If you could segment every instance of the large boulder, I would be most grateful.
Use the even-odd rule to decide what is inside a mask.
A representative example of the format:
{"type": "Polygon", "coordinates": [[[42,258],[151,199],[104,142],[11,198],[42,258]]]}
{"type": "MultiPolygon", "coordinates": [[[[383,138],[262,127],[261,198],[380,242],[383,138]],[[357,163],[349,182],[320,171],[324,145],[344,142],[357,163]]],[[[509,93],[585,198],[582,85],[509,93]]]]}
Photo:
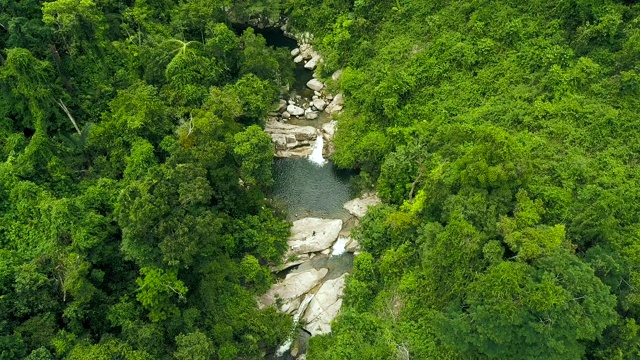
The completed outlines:
{"type": "Polygon", "coordinates": [[[318,80],[316,79],[310,79],[306,84],[309,88],[315,91],[321,91],[324,86],[324,84],[318,80]]]}
{"type": "Polygon", "coordinates": [[[322,131],[324,140],[323,157],[328,158],[332,156],[335,152],[335,146],[332,140],[334,135],[337,123],[334,119],[328,123],[324,124],[322,127],[322,131]]]}
{"type": "Polygon", "coordinates": [[[311,126],[299,126],[285,123],[273,120],[268,120],[264,131],[271,135],[271,137],[276,149],[275,156],[282,158],[288,158],[292,157],[301,158],[307,158],[312,152],[311,146],[318,135],[318,130],[311,126]]]}
{"type": "Polygon", "coordinates": [[[287,148],[287,142],[286,135],[284,134],[273,134],[271,135],[272,139],[273,144],[274,143],[276,150],[286,150],[287,148]]]}
{"type": "Polygon", "coordinates": [[[291,231],[292,235],[288,240],[290,251],[289,256],[293,254],[302,254],[314,252],[320,252],[330,248],[338,236],[342,227],[342,220],[338,219],[326,219],[309,217],[294,221],[291,231]]]}
{"type": "Polygon", "coordinates": [[[315,295],[309,304],[304,314],[303,319],[307,324],[303,327],[313,335],[311,336],[326,334],[331,332],[331,321],[337,316],[342,304],[342,296],[345,284],[345,280],[346,274],[335,279],[325,281],[315,295]]]}
{"type": "Polygon", "coordinates": [[[315,70],[315,69],[320,61],[321,61],[321,56],[317,54],[316,53],[303,67],[309,70],[315,70]]]}
{"type": "Polygon", "coordinates": [[[339,92],[333,99],[329,105],[325,108],[325,112],[331,114],[336,112],[342,110],[344,104],[344,100],[343,95],[339,92]]]}
{"type": "Polygon", "coordinates": [[[312,101],[313,107],[320,111],[323,111],[326,106],[326,102],[324,100],[317,98],[312,101]]]}
{"type": "Polygon", "coordinates": [[[345,203],[343,206],[349,213],[358,218],[364,217],[369,207],[375,205],[380,204],[380,200],[376,194],[366,194],[361,197],[351,200],[345,203]]]}
{"type": "Polygon", "coordinates": [[[335,120],[329,121],[331,122],[325,123],[322,127],[322,129],[325,139],[331,141],[335,133],[337,123],[335,120]]]}
{"type": "MultiPolygon", "coordinates": [[[[280,122],[271,120],[266,123],[265,129],[265,133],[266,132],[272,135],[275,134],[293,134],[296,140],[300,141],[309,140],[315,140],[318,135],[318,130],[311,126],[299,126],[280,122]]],[[[302,113],[304,114],[304,109],[302,113]]]]}
{"type": "Polygon", "coordinates": [[[286,109],[287,112],[291,115],[296,116],[300,116],[304,115],[304,109],[295,105],[288,105],[286,109]]]}
{"type": "Polygon", "coordinates": [[[329,269],[323,268],[317,270],[313,268],[303,272],[293,272],[287,275],[283,281],[272,286],[270,290],[259,299],[258,304],[261,309],[275,304],[277,299],[281,299],[283,304],[281,311],[290,313],[296,310],[300,302],[299,298],[317,286],[326,275],[329,269]],[[297,303],[297,306],[291,306],[291,303],[297,303]]]}

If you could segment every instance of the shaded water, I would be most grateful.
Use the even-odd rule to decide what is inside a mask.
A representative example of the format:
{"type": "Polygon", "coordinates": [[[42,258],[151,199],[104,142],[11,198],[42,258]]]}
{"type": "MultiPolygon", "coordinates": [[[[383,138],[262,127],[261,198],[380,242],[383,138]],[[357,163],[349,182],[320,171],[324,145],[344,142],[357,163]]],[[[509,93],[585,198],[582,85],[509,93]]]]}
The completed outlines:
{"type": "MultiPolygon", "coordinates": [[[[296,40],[286,36],[282,30],[278,28],[253,28],[255,34],[260,34],[265,38],[267,46],[285,48],[289,50],[292,50],[298,47],[297,41],[296,40]]],[[[291,89],[290,97],[297,95],[310,98],[313,96],[313,91],[306,87],[307,82],[312,79],[313,72],[304,68],[304,63],[299,63],[295,65],[294,74],[295,82],[291,89]]],[[[245,24],[232,24],[233,30],[239,35],[251,26],[245,24]]]]}
{"type": "Polygon", "coordinates": [[[286,204],[288,208],[290,221],[306,217],[313,217],[336,218],[345,220],[349,215],[347,211],[342,208],[343,204],[352,198],[348,179],[354,174],[350,171],[340,170],[329,161],[323,166],[319,166],[306,159],[275,159],[274,164],[274,185],[270,194],[272,198],[279,200],[286,204]]]}

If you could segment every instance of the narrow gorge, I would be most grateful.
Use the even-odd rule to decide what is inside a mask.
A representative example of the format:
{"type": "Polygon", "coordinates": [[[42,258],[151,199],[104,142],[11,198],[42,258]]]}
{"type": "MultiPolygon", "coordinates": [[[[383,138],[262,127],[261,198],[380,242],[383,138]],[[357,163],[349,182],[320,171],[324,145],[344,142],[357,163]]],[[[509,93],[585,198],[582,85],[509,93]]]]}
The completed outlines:
{"type": "MultiPolygon", "coordinates": [[[[282,312],[293,315],[294,324],[289,339],[272,355],[271,359],[304,359],[308,337],[331,333],[331,322],[341,309],[346,276],[352,271],[354,257],[359,251],[359,243],[351,238],[351,230],[366,212],[367,207],[380,202],[375,195],[367,194],[360,198],[352,199],[349,183],[352,172],[338,169],[329,159],[334,150],[332,141],[337,123],[333,116],[341,111],[344,103],[342,94],[331,94],[327,86],[312,72],[323,59],[306,40],[311,38],[307,35],[297,37],[301,45],[289,50],[296,65],[296,82],[289,90],[288,97],[281,99],[268,118],[265,130],[271,137],[275,148],[274,171],[275,182],[271,196],[285,205],[293,225],[288,243],[289,248],[280,266],[271,268],[279,280],[258,300],[260,308],[275,306],[282,312]]],[[[271,45],[290,46],[291,42],[277,37],[286,35],[272,30],[258,29],[271,45]]],[[[336,71],[328,81],[336,82],[340,80],[341,71],[336,71]]]]}

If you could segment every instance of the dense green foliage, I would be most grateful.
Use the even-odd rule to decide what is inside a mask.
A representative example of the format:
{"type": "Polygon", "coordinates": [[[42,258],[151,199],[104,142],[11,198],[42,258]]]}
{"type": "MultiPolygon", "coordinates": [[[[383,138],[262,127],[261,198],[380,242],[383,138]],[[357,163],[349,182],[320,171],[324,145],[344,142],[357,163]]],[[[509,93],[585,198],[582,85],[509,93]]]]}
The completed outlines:
{"type": "Polygon", "coordinates": [[[354,234],[366,251],[357,256],[345,291],[344,306],[329,335],[312,338],[307,359],[634,359],[640,357],[640,108],[640,6],[621,0],[444,1],[410,0],[226,0],[100,1],[94,0],[0,1],[0,306],[0,359],[210,359],[261,358],[286,336],[292,321],[271,309],[257,310],[255,295],[265,291],[273,279],[265,264],[280,260],[289,227],[266,202],[263,191],[271,184],[271,140],[261,130],[267,111],[292,76],[287,51],[270,49],[251,29],[238,36],[229,27],[230,21],[275,22],[285,13],[293,30],[310,31],[325,60],[319,67],[322,77],[344,67],[342,79],[327,86],[346,95],[345,111],[339,117],[334,160],[339,166],[360,169],[359,185],[377,191],[385,204],[372,208],[354,234]]]}
{"type": "Polygon", "coordinates": [[[47,2],[33,1],[0,1],[0,138],[0,359],[214,359],[261,358],[287,336],[292,320],[269,309],[259,311],[254,297],[267,289],[273,279],[266,265],[278,261],[286,247],[289,225],[270,208],[262,191],[270,185],[273,150],[270,138],[259,128],[280,91],[293,77],[288,52],[271,48],[250,29],[238,36],[228,27],[227,1],[118,1],[60,0],[47,2]]]}
{"type": "Polygon", "coordinates": [[[640,357],[640,233],[639,100],[640,7],[628,1],[549,0],[521,1],[332,0],[292,1],[291,24],[311,31],[326,60],[321,71],[326,77],[339,68],[345,68],[340,84],[332,84],[346,95],[345,113],[339,118],[334,161],[341,166],[361,168],[361,185],[375,187],[385,204],[369,212],[356,235],[367,252],[356,257],[356,267],[347,286],[343,311],[331,335],[312,339],[308,359],[492,359],[634,359],[640,357]]]}

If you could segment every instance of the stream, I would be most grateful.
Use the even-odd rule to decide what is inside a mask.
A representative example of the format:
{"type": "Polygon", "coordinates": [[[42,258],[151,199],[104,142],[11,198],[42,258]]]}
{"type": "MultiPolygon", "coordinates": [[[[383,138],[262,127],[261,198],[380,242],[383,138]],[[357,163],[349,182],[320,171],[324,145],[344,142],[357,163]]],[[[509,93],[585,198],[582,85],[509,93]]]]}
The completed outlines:
{"type": "MultiPolygon", "coordinates": [[[[287,278],[293,278],[320,271],[326,272],[318,283],[290,302],[300,301],[295,311],[291,312],[295,325],[288,340],[283,343],[274,354],[267,355],[267,359],[296,359],[305,353],[310,335],[319,331],[315,320],[309,320],[309,311],[317,310],[319,305],[324,310],[320,314],[329,313],[331,307],[339,309],[341,305],[341,288],[334,298],[335,303],[323,304],[316,296],[326,284],[344,284],[344,275],[352,271],[354,258],[353,247],[350,252],[346,250],[350,241],[350,231],[357,221],[342,205],[352,199],[350,180],[354,172],[339,169],[328,160],[323,158],[323,136],[319,134],[313,143],[312,152],[305,158],[284,158],[274,159],[273,169],[274,183],[269,196],[284,205],[288,211],[288,220],[293,222],[307,218],[338,219],[329,221],[342,221],[336,230],[334,239],[327,250],[305,253],[306,258],[292,266],[276,273],[279,281],[270,291],[287,278]],[[315,330],[304,328],[315,325],[315,330]],[[313,321],[309,325],[305,321],[313,321]]],[[[287,100],[293,100],[297,104],[303,102],[310,103],[314,98],[314,91],[307,87],[307,82],[313,78],[313,71],[304,68],[304,63],[296,63],[295,82],[290,88],[287,100]]],[[[255,33],[265,37],[267,45],[286,48],[292,50],[298,47],[297,41],[287,37],[281,29],[254,29],[255,33]]],[[[305,117],[292,117],[288,120],[280,119],[282,123],[304,127],[311,126],[321,134],[323,125],[332,120],[331,114],[319,110],[317,118],[310,120],[305,117]]],[[[316,228],[310,228],[303,241],[313,241],[316,236],[316,228]]],[[[243,32],[247,25],[233,25],[236,32],[243,32]]],[[[324,228],[318,228],[319,236],[324,236],[324,228]]],[[[327,295],[323,292],[319,299],[326,299],[327,295]]],[[[292,287],[302,285],[292,283],[292,287]]]]}

